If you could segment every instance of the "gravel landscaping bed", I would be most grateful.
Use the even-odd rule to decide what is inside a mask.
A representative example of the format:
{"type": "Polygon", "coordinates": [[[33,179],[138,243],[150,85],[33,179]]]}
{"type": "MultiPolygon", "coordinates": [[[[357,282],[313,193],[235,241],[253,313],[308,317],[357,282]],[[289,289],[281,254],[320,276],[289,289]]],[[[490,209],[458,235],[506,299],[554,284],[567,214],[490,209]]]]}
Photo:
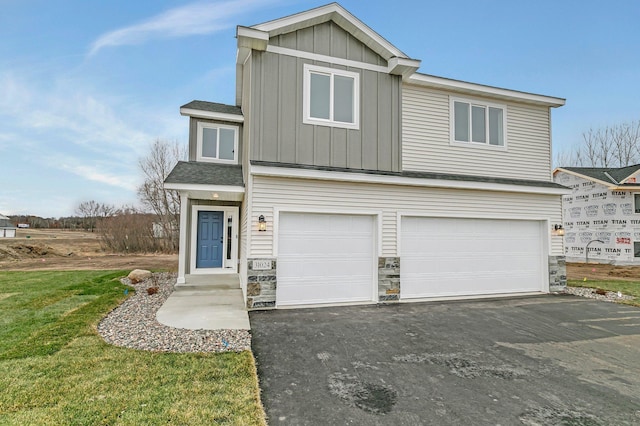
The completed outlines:
{"type": "Polygon", "coordinates": [[[98,332],[106,342],[118,346],[149,351],[186,353],[187,352],[218,352],[250,350],[251,338],[249,331],[245,330],[194,330],[174,328],[159,323],[156,319],[156,313],[173,291],[176,278],[176,273],[156,273],[149,279],[137,284],[132,284],[127,277],[120,280],[135,289],[135,293],[107,315],[98,325],[98,332]],[[157,287],[157,293],[149,295],[146,290],[151,287],[157,287]]]}
{"type": "Polygon", "coordinates": [[[584,287],[577,287],[567,286],[564,291],[565,293],[583,297],[601,300],[606,301],[613,302],[621,300],[631,300],[635,297],[616,292],[600,290],[584,287]]]}

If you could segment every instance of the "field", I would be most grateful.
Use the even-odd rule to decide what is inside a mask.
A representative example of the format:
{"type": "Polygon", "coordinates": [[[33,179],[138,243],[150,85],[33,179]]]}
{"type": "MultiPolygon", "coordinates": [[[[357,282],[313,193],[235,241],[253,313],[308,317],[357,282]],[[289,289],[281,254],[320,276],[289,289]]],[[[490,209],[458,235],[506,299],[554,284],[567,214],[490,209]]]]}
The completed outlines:
{"type": "Polygon", "coordinates": [[[160,269],[172,271],[177,269],[177,255],[157,254],[117,254],[105,252],[101,247],[99,234],[95,233],[80,231],[37,229],[22,229],[17,232],[16,238],[0,238],[0,270],[129,270],[137,268],[155,270],[160,269]]]}

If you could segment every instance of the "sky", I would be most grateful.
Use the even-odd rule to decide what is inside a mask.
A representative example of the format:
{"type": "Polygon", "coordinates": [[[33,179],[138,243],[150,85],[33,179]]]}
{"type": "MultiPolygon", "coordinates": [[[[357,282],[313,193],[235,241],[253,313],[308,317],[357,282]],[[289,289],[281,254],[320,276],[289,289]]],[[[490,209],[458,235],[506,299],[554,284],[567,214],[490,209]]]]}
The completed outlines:
{"type": "MultiPolygon", "coordinates": [[[[188,118],[179,115],[179,107],[195,99],[235,104],[235,25],[250,26],[323,5],[329,1],[267,0],[109,0],[0,0],[0,213],[57,217],[73,215],[79,203],[90,200],[116,205],[137,205],[136,188],[143,180],[137,164],[156,139],[187,144],[188,118]]],[[[341,5],[413,59],[422,59],[421,73],[568,99],[565,106],[552,111],[553,150],[570,150],[588,129],[640,120],[640,0],[498,0],[416,1],[342,0],[341,5]]]]}

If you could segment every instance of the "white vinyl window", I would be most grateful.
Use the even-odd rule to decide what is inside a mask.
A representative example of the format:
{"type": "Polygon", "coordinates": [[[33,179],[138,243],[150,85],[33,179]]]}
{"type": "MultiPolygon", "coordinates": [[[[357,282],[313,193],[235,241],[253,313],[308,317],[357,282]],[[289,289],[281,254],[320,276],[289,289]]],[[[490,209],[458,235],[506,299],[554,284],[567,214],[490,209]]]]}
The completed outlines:
{"type": "Polygon", "coordinates": [[[636,213],[640,213],[640,194],[634,194],[634,212],[636,213]]]}
{"type": "Polygon", "coordinates": [[[358,73],[304,64],[304,82],[303,123],[354,129],[359,129],[359,77],[358,73]]]}
{"type": "Polygon", "coordinates": [[[197,131],[197,161],[205,161],[227,163],[237,163],[238,133],[238,128],[234,126],[230,126],[213,123],[198,122],[197,131]]]}
{"type": "Polygon", "coordinates": [[[464,99],[451,98],[451,112],[452,122],[451,127],[452,143],[466,143],[503,148],[506,147],[505,137],[506,119],[506,107],[502,105],[493,104],[464,99]]]}

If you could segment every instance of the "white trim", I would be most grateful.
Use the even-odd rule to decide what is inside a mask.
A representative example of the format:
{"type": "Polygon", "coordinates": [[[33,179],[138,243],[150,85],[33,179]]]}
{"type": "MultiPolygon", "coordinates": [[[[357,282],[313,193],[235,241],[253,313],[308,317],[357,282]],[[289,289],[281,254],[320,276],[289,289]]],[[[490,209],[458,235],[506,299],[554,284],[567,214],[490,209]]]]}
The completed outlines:
{"type": "Polygon", "coordinates": [[[191,209],[191,229],[190,274],[207,274],[234,273],[238,273],[238,250],[239,218],[239,208],[235,206],[197,205],[193,205],[191,209]],[[223,212],[223,267],[219,268],[196,268],[197,248],[197,238],[198,216],[199,211],[223,212]],[[228,243],[227,228],[227,221],[230,216],[232,219],[232,258],[227,261],[226,252],[226,248],[228,243]]]}
{"type": "Polygon", "coordinates": [[[183,116],[187,116],[197,118],[201,118],[218,120],[231,122],[244,123],[244,116],[235,114],[216,112],[200,110],[188,108],[180,108],[180,114],[183,116]]]}
{"type": "Polygon", "coordinates": [[[384,73],[390,73],[390,67],[381,66],[362,62],[325,55],[277,46],[269,45],[265,51],[269,52],[289,56],[305,59],[330,63],[334,65],[339,65],[384,73]]]}
{"type": "Polygon", "coordinates": [[[405,54],[386,40],[381,36],[337,3],[334,3],[321,7],[263,23],[250,27],[257,30],[269,32],[270,37],[315,25],[332,20],[376,52],[387,59],[393,56],[407,58],[405,54]]]}
{"type": "Polygon", "coordinates": [[[450,145],[462,147],[466,148],[471,147],[502,151],[508,151],[507,118],[507,106],[503,104],[499,104],[477,99],[449,96],[450,118],[449,122],[450,128],[450,145]],[[469,124],[468,128],[470,141],[459,141],[455,139],[455,102],[469,104],[469,124]],[[490,137],[489,108],[500,109],[502,112],[502,135],[503,145],[493,145],[489,143],[490,137]],[[485,108],[485,132],[486,142],[478,142],[472,141],[473,129],[472,108],[475,106],[485,108]]]}
{"type": "Polygon", "coordinates": [[[196,160],[203,162],[210,162],[232,164],[238,164],[238,149],[239,127],[235,126],[224,125],[216,123],[198,122],[197,125],[197,145],[196,160]],[[220,140],[219,129],[228,129],[234,131],[234,138],[233,159],[219,159],[220,140]],[[202,151],[203,133],[204,129],[216,129],[218,132],[216,147],[216,157],[206,157],[202,155],[202,151]]]}
{"type": "Polygon", "coordinates": [[[188,231],[187,226],[188,204],[189,199],[186,193],[180,193],[180,221],[179,244],[178,271],[177,284],[184,284],[185,282],[186,263],[187,251],[187,233],[188,231]]]}
{"type": "Polygon", "coordinates": [[[407,82],[412,84],[439,89],[451,90],[458,91],[480,96],[487,95],[506,99],[543,105],[551,107],[559,107],[565,105],[565,99],[523,92],[473,83],[433,76],[424,74],[415,73],[409,77],[407,82]]]}
{"type": "Polygon", "coordinates": [[[360,73],[318,66],[308,64],[304,64],[303,81],[303,123],[308,124],[334,127],[350,129],[359,129],[360,113],[360,73]],[[333,119],[334,111],[334,76],[340,76],[354,79],[353,104],[353,118],[353,123],[336,121],[333,119]],[[324,119],[316,118],[310,116],[311,91],[311,73],[326,74],[330,76],[330,97],[329,101],[330,113],[330,119],[324,119]]]}
{"type": "Polygon", "coordinates": [[[245,188],[238,186],[215,185],[201,184],[177,183],[165,183],[163,188],[168,190],[191,191],[199,191],[218,192],[241,193],[245,193],[245,188]]]}
{"type": "Polygon", "coordinates": [[[504,298],[522,298],[534,296],[539,296],[547,294],[549,292],[542,291],[538,292],[509,293],[493,293],[457,296],[445,296],[429,298],[418,298],[400,299],[398,303],[410,303],[431,302],[446,301],[469,300],[479,299],[504,298]]]}
{"type": "Polygon", "coordinates": [[[377,175],[360,173],[299,169],[252,165],[250,171],[252,175],[283,177],[291,177],[295,178],[367,183],[412,186],[442,188],[476,190],[554,195],[564,195],[573,193],[569,188],[549,188],[509,184],[486,182],[464,181],[422,178],[412,178],[400,176],[377,175]]]}

